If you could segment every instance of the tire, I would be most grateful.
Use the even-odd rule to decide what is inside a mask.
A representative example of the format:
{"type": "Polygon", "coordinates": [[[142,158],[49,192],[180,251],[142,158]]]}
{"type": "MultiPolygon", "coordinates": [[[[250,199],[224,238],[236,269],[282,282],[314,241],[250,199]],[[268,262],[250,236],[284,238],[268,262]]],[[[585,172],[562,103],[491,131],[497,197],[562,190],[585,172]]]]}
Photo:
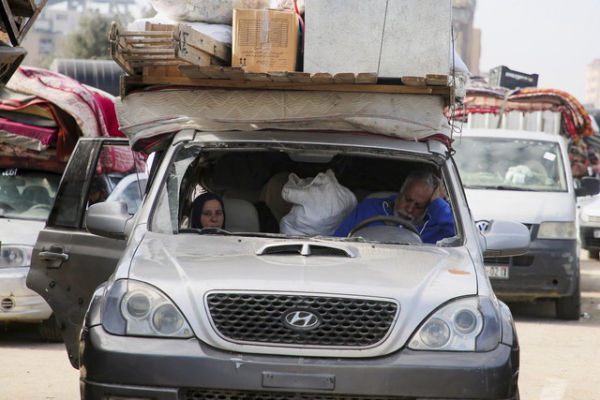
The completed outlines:
{"type": "Polygon", "coordinates": [[[556,301],[556,314],[558,318],[568,320],[578,320],[580,316],[581,309],[580,308],[580,293],[579,276],[577,277],[575,288],[573,293],[569,296],[558,298],[556,301]]]}
{"type": "Polygon", "coordinates": [[[60,328],[57,323],[54,314],[52,314],[49,319],[42,322],[39,327],[39,334],[42,341],[47,342],[59,342],[63,341],[60,328]]]}

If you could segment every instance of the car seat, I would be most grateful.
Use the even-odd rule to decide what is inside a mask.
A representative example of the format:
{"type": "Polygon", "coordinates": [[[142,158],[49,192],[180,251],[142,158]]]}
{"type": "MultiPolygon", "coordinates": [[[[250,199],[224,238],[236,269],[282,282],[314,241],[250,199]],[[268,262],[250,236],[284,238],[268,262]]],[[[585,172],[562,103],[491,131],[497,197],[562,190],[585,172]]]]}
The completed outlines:
{"type": "Polygon", "coordinates": [[[225,211],[226,220],[225,229],[232,232],[260,232],[259,216],[255,206],[249,201],[241,199],[224,197],[223,200],[225,211]]]}
{"type": "Polygon", "coordinates": [[[28,202],[34,204],[51,205],[51,198],[49,194],[47,189],[42,186],[36,185],[34,186],[29,186],[25,188],[22,194],[22,198],[28,202]]]}

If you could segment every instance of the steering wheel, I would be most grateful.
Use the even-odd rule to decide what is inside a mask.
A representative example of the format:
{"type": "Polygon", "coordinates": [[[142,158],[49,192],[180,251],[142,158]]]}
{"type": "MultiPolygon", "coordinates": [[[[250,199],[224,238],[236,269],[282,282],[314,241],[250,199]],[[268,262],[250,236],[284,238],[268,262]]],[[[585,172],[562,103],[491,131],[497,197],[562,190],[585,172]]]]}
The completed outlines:
{"type": "Polygon", "coordinates": [[[375,222],[382,222],[387,225],[401,225],[415,234],[420,235],[416,227],[409,221],[400,217],[396,216],[379,215],[379,216],[370,217],[363,220],[356,224],[351,230],[348,235],[349,238],[358,230],[375,222]]]}
{"type": "Polygon", "coordinates": [[[14,211],[15,209],[14,207],[7,203],[3,202],[0,201],[0,209],[3,209],[9,211],[14,211]]]}

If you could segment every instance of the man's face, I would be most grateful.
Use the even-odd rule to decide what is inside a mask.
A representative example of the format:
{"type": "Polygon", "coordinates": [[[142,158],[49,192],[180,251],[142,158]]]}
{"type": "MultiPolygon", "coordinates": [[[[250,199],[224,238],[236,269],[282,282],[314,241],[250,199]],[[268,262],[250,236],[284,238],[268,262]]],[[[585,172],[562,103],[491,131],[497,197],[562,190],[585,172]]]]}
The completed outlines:
{"type": "Polygon", "coordinates": [[[407,218],[413,221],[419,221],[423,216],[430,202],[433,192],[433,188],[425,182],[421,181],[415,180],[408,184],[404,191],[399,193],[396,199],[395,206],[395,211],[398,216],[407,218]]]}

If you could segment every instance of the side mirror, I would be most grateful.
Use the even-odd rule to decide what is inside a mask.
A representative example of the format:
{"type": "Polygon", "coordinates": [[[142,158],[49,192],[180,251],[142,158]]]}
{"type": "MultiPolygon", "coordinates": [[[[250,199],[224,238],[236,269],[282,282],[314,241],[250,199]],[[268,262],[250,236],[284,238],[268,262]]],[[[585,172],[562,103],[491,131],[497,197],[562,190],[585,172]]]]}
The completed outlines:
{"type": "Polygon", "coordinates": [[[130,231],[133,220],[133,216],[128,213],[128,208],[126,202],[109,202],[98,203],[91,205],[87,211],[85,221],[87,230],[91,233],[101,236],[117,239],[126,239],[130,231]]]}
{"type": "Polygon", "coordinates": [[[477,221],[476,224],[485,242],[484,257],[504,257],[521,255],[527,253],[530,243],[530,233],[526,226],[520,223],[504,220],[493,220],[491,221],[477,221]]]}
{"type": "Polygon", "coordinates": [[[575,189],[575,193],[577,197],[586,196],[597,195],[600,191],[600,179],[593,177],[583,177],[581,180],[580,187],[575,189]]]}

